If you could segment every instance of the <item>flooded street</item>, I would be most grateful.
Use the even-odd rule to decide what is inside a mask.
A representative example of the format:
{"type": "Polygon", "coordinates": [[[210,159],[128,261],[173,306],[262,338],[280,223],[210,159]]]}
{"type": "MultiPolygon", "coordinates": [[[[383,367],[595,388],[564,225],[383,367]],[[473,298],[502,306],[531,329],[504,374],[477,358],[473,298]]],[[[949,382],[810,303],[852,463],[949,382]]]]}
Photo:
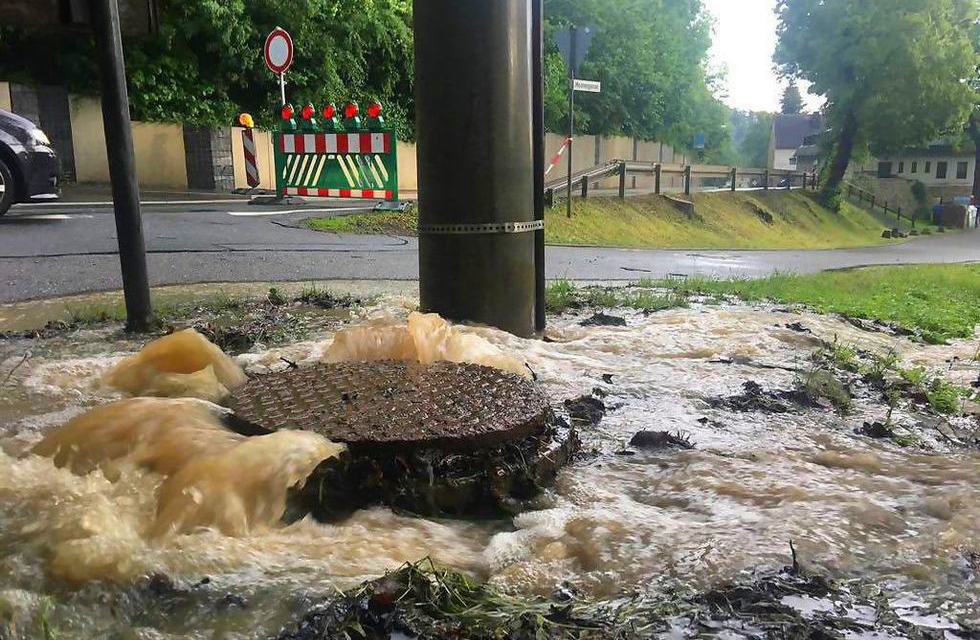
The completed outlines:
{"type": "MultiPolygon", "coordinates": [[[[836,579],[859,579],[878,584],[913,612],[931,610],[926,627],[980,624],[980,450],[952,446],[899,403],[890,419],[922,436],[914,447],[855,433],[865,422],[884,421],[889,407],[872,391],[856,387],[852,409],[844,418],[827,405],[781,412],[735,411],[712,401],[741,393],[750,380],[769,390],[790,390],[811,365],[809,355],[823,343],[839,341],[876,354],[894,349],[905,366],[922,366],[965,386],[977,379],[976,340],[931,347],[883,333],[869,333],[835,317],[757,306],[698,304],[648,315],[626,312],[627,327],[580,325],[586,314],[550,318],[549,341],[523,340],[489,328],[462,329],[526,363],[560,415],[564,400],[596,392],[608,409],[599,425],[579,427],[584,451],[531,510],[504,521],[427,520],[373,507],[331,525],[309,520],[238,529],[220,504],[208,519],[183,521],[179,531],[154,529],[159,506],[168,489],[164,475],[125,463],[77,475],[30,451],[49,434],[80,413],[124,396],[101,382],[111,368],[143,345],[114,329],[82,330],[51,339],[6,341],[0,360],[0,405],[0,637],[42,637],[49,627],[61,638],[123,637],[132,638],[245,638],[274,636],[316,598],[427,556],[519,594],[549,594],[563,582],[596,599],[710,588],[750,570],[790,564],[792,541],[801,565],[836,579]],[[627,443],[641,429],[684,434],[695,448],[646,450],[627,443]]],[[[332,455],[322,443],[258,445],[227,459],[242,438],[209,434],[187,437],[223,460],[202,470],[210,483],[221,464],[225,493],[241,490],[241,478],[253,478],[259,494],[302,471],[307,444],[324,457],[332,455]]],[[[380,327],[402,322],[412,301],[390,296],[347,317],[335,314],[303,342],[251,351],[235,358],[249,375],[313,364],[327,355],[335,330],[369,321],[380,327]]],[[[202,402],[190,411],[206,424],[209,408],[202,402]]],[[[112,435],[98,449],[111,448],[112,435]]]]}

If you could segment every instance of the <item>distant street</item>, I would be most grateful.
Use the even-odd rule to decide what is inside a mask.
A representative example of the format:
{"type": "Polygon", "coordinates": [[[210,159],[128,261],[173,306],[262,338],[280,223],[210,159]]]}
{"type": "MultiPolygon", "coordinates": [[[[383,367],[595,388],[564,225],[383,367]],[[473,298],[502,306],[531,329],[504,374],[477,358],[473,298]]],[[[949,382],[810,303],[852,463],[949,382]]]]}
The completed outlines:
{"type": "MultiPolygon", "coordinates": [[[[230,281],[291,281],[344,279],[416,280],[417,276],[417,243],[414,238],[329,234],[295,227],[305,217],[350,213],[357,203],[343,202],[270,207],[250,205],[242,199],[232,198],[145,205],[144,229],[152,285],[230,281]]],[[[797,251],[666,250],[548,247],[547,277],[581,280],[628,280],[672,274],[755,277],[778,271],[808,272],[870,264],[980,261],[980,233],[948,234],[922,238],[900,245],[853,249],[797,251]]],[[[83,203],[56,203],[43,205],[15,206],[0,222],[0,302],[121,288],[112,206],[83,203]]]]}

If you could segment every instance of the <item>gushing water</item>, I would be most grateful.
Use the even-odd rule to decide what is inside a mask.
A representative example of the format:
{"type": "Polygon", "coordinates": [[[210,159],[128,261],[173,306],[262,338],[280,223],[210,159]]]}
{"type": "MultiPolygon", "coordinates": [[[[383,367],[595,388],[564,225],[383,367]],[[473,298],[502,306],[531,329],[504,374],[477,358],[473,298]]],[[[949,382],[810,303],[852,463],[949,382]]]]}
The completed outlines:
{"type": "MultiPolygon", "coordinates": [[[[479,574],[515,591],[545,593],[564,580],[600,598],[626,591],[708,586],[748,568],[787,564],[791,539],[805,564],[840,577],[862,577],[910,594],[964,622],[978,623],[980,535],[980,453],[961,450],[906,448],[853,433],[863,421],[884,418],[883,403],[859,399],[849,418],[821,408],[777,415],[732,412],[706,404],[705,398],[735,394],[750,378],[769,388],[790,388],[819,340],[840,339],[877,352],[895,348],[906,363],[944,370],[961,383],[976,377],[973,342],[931,347],[860,330],[833,318],[751,307],[697,307],[629,318],[629,327],[581,327],[573,316],[553,320],[552,343],[524,340],[487,328],[450,327],[420,314],[405,322],[379,320],[307,343],[238,357],[238,364],[259,372],[278,366],[280,355],[296,363],[389,357],[466,359],[462,345],[470,342],[504,369],[533,372],[555,402],[601,387],[611,410],[599,426],[582,434],[599,455],[567,468],[537,509],[504,523],[435,522],[371,508],[332,526],[305,520],[278,525],[283,488],[300,481],[309,464],[336,453],[335,444],[305,440],[243,439],[220,428],[215,406],[197,400],[119,399],[97,381],[120,357],[94,342],[82,358],[54,353],[32,359],[12,377],[0,406],[5,423],[0,440],[0,610],[27,630],[42,606],[52,607],[66,637],[93,637],[128,628],[144,628],[146,637],[251,637],[273,634],[302,604],[303,594],[327,592],[425,555],[479,574]],[[142,587],[139,576],[165,573],[187,589],[186,616],[152,616],[156,596],[142,587]],[[621,452],[634,432],[643,429],[687,432],[698,448],[688,451],[621,452]],[[212,604],[228,591],[243,594],[251,606],[228,609],[212,604]],[[812,335],[786,328],[802,322],[812,335]],[[76,585],[66,593],[58,581],[76,585]]],[[[897,410],[894,420],[912,426],[916,418],[897,410]]],[[[13,356],[0,366],[6,372],[16,363],[13,356]]]]}

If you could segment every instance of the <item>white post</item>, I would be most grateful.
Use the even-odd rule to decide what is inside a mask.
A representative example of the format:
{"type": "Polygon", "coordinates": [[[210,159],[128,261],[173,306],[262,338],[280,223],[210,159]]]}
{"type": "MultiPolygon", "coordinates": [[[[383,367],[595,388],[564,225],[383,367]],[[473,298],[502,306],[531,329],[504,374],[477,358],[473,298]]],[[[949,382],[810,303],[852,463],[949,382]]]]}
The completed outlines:
{"type": "Polygon", "coordinates": [[[285,86],[284,73],[280,73],[279,76],[280,81],[281,99],[281,105],[285,105],[286,103],[285,90],[285,86]]]}

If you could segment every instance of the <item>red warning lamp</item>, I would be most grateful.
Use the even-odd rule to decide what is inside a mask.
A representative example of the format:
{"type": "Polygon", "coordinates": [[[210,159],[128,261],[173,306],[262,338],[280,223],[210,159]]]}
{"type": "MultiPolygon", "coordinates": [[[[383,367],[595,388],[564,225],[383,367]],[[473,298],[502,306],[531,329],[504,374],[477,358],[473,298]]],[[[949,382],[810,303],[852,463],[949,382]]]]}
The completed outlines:
{"type": "Polygon", "coordinates": [[[332,103],[328,103],[322,107],[322,114],[325,119],[329,119],[334,117],[336,112],[336,106],[332,103]]]}
{"type": "Polygon", "coordinates": [[[304,120],[310,120],[313,116],[315,112],[314,108],[312,104],[307,104],[302,107],[301,115],[304,120]]]}
{"type": "Polygon", "coordinates": [[[382,108],[381,104],[376,101],[372,101],[368,106],[367,111],[369,118],[377,118],[381,115],[382,108]]]}
{"type": "Polygon", "coordinates": [[[293,107],[288,104],[282,106],[281,111],[281,118],[287,121],[293,118],[293,107]]]}
{"type": "Polygon", "coordinates": [[[356,102],[351,101],[345,104],[343,111],[344,118],[349,119],[356,117],[358,110],[358,106],[356,102]]]}

